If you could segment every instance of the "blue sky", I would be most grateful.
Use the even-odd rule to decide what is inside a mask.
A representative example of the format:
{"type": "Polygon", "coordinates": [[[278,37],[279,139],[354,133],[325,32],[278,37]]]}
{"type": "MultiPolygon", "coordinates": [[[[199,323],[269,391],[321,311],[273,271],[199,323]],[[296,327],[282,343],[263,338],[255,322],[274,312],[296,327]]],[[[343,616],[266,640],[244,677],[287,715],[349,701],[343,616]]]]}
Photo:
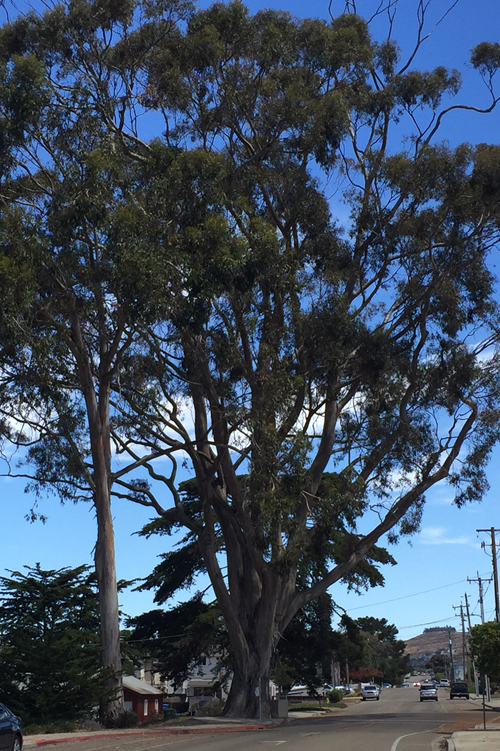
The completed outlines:
{"type": "MultiPolygon", "coordinates": [[[[401,638],[407,639],[420,633],[426,625],[455,625],[458,630],[460,621],[452,606],[459,606],[467,591],[474,623],[479,622],[478,591],[477,584],[469,584],[466,579],[491,576],[490,536],[476,533],[477,528],[500,527],[500,449],[497,449],[489,469],[490,490],[481,504],[473,504],[459,510],[452,505],[452,491],[444,484],[429,492],[420,534],[390,549],[399,564],[384,568],[386,585],[361,594],[349,593],[340,585],[330,590],[336,602],[354,617],[369,615],[386,619],[397,626],[401,638]]],[[[47,524],[26,522],[25,517],[34,500],[24,493],[24,483],[19,480],[0,478],[0,505],[4,529],[0,551],[0,575],[39,563],[45,569],[91,564],[96,534],[96,525],[92,506],[84,504],[61,506],[56,498],[40,499],[40,510],[48,516],[47,524]]],[[[496,0],[460,0],[442,25],[437,27],[414,62],[416,67],[432,67],[439,64],[458,68],[464,76],[464,89],[457,101],[470,100],[479,107],[487,102],[480,80],[468,63],[468,50],[480,41],[500,41],[500,3],[496,0]]],[[[146,576],[157,563],[159,554],[165,550],[166,538],[143,539],[134,534],[149,518],[148,511],[138,506],[114,504],[118,577],[126,580],[146,576]]],[[[500,111],[484,117],[468,113],[451,119],[445,136],[452,142],[498,142],[500,134],[500,111]]],[[[284,2],[248,2],[251,11],[266,7],[282,8],[298,15],[327,17],[328,3],[312,0],[306,4],[284,0],[284,2]]],[[[417,3],[413,0],[401,0],[402,8],[394,36],[404,49],[408,49],[414,38],[414,14],[417,3]]],[[[120,596],[122,608],[126,614],[135,615],[153,607],[152,593],[134,593],[130,588],[120,596]]],[[[429,31],[450,3],[436,0],[429,9],[429,31]]],[[[494,608],[493,587],[486,584],[485,609],[487,619],[492,617],[494,608]]],[[[358,2],[359,13],[366,16],[379,2],[358,2]]],[[[342,12],[344,2],[332,2],[333,13],[342,12]]]]}

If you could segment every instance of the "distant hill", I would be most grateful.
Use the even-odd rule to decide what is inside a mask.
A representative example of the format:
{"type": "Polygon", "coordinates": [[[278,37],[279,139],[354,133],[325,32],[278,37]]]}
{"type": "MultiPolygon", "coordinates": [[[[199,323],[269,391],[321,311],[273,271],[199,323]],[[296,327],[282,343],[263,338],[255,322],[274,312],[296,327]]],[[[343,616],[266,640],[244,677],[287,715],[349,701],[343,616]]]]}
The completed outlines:
{"type": "MultiPolygon", "coordinates": [[[[426,661],[433,654],[445,652],[449,654],[449,636],[448,631],[429,631],[405,641],[406,646],[405,653],[410,657],[412,664],[425,659],[426,661]]],[[[461,652],[462,648],[462,633],[456,631],[451,633],[452,644],[454,651],[461,652]]]]}

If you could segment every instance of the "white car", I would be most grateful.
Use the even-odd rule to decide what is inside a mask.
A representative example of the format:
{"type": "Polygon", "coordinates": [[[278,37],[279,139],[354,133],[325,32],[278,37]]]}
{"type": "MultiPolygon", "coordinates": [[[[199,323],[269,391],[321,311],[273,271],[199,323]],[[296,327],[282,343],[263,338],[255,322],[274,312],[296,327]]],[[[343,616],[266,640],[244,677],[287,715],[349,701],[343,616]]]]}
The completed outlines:
{"type": "Polygon", "coordinates": [[[380,692],[378,687],[374,685],[370,684],[362,687],[361,692],[362,700],[373,699],[379,700],[380,696],[380,692]]]}
{"type": "Polygon", "coordinates": [[[420,702],[427,700],[433,700],[438,701],[438,692],[437,688],[434,684],[430,683],[422,683],[419,692],[420,698],[420,702]]]}

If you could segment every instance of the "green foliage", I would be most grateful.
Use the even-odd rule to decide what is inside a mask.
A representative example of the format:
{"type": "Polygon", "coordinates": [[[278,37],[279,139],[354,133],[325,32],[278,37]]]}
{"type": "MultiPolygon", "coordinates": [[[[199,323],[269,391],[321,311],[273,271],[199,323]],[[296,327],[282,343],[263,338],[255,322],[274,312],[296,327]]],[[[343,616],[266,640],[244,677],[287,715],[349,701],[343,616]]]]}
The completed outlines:
{"type": "MultiPolygon", "coordinates": [[[[448,633],[452,633],[456,632],[456,628],[452,626],[437,626],[433,627],[428,627],[424,628],[423,633],[433,633],[435,632],[444,631],[448,633]]],[[[439,655],[435,655],[434,657],[439,657],[439,655]]]]}
{"type": "Polygon", "coordinates": [[[471,54],[471,63],[476,68],[484,75],[490,78],[497,72],[500,65],[500,46],[498,43],[482,42],[475,47],[471,54]]]}
{"type": "Polygon", "coordinates": [[[395,639],[398,633],[396,627],[383,618],[365,617],[353,620],[344,614],[340,623],[343,640],[342,647],[338,654],[338,658],[343,661],[349,661],[351,675],[358,675],[360,680],[371,680],[376,676],[393,684],[400,683],[403,677],[410,669],[409,657],[404,655],[405,649],[405,641],[395,639]]]}
{"type": "Polygon", "coordinates": [[[166,610],[153,610],[128,620],[127,626],[131,629],[127,639],[137,655],[155,655],[155,667],[158,672],[176,686],[180,685],[198,665],[203,663],[207,655],[220,654],[224,669],[230,668],[231,662],[227,654],[228,646],[228,637],[219,608],[215,605],[210,605],[203,602],[201,596],[198,595],[188,601],[166,610]]]}
{"type": "Polygon", "coordinates": [[[110,717],[106,718],[105,725],[108,729],[112,729],[133,728],[139,726],[139,718],[134,712],[130,710],[126,710],[117,717],[110,717]]]}
{"type": "MultiPolygon", "coordinates": [[[[160,602],[208,571],[234,653],[235,673],[264,664],[296,614],[340,580],[357,589],[383,584],[382,566],[395,561],[379,541],[394,541],[418,530],[427,492],[442,479],[451,482],[457,505],[480,499],[488,485],[485,468],[500,433],[498,338],[499,312],[490,255],[499,238],[500,159],[497,146],[465,144],[453,148],[440,139],[445,117],[469,105],[449,105],[460,86],[460,74],[441,65],[427,72],[402,59],[395,41],[376,41],[367,22],[351,11],[325,22],[268,9],[252,15],[239,1],[198,10],[188,2],[113,1],[56,5],[0,28],[0,293],[0,426],[5,437],[23,450],[23,472],[35,492],[56,491],[63,500],[96,500],[98,487],[152,509],[156,517],[145,532],[183,533],[179,549],[165,555],[146,587],[163,576],[160,602]],[[178,481],[182,463],[194,479],[198,498],[178,481]]],[[[494,106],[498,45],[483,42],[471,56],[494,106]]],[[[364,639],[374,654],[390,641],[370,631],[364,639]]],[[[244,675],[240,685],[250,686],[257,676],[244,675]]]]}
{"type": "Polygon", "coordinates": [[[55,721],[39,724],[35,723],[31,723],[27,725],[23,725],[23,732],[25,736],[45,734],[66,733],[71,733],[77,731],[77,723],[70,721],[55,721]]]}
{"type": "Polygon", "coordinates": [[[21,715],[25,724],[67,721],[78,719],[90,713],[105,693],[103,673],[100,668],[99,617],[95,580],[87,566],[45,571],[38,565],[34,568],[27,567],[27,573],[10,572],[11,576],[0,578],[0,699],[21,715]]]}
{"type": "Polygon", "coordinates": [[[204,706],[196,710],[196,715],[202,717],[214,717],[219,716],[223,714],[224,704],[221,700],[215,699],[210,702],[204,706]]]}
{"type": "Polygon", "coordinates": [[[331,628],[332,610],[332,602],[329,594],[325,594],[303,608],[294,618],[285,630],[277,646],[274,661],[273,680],[284,689],[288,690],[294,685],[306,685],[313,696],[320,687],[330,682],[332,656],[339,641],[338,635],[331,628]]]}
{"type": "Polygon", "coordinates": [[[469,648],[471,653],[474,657],[476,666],[479,670],[487,674],[493,681],[500,681],[500,623],[494,621],[483,623],[472,627],[469,642],[469,648]]]}
{"type": "Polygon", "coordinates": [[[330,703],[335,704],[343,701],[343,694],[342,690],[338,689],[333,689],[329,691],[328,691],[326,695],[326,696],[330,702],[330,703]]]}
{"type": "Polygon", "coordinates": [[[432,655],[429,659],[425,664],[425,669],[433,671],[435,673],[441,673],[444,677],[449,667],[450,660],[448,655],[444,653],[432,655]]]}

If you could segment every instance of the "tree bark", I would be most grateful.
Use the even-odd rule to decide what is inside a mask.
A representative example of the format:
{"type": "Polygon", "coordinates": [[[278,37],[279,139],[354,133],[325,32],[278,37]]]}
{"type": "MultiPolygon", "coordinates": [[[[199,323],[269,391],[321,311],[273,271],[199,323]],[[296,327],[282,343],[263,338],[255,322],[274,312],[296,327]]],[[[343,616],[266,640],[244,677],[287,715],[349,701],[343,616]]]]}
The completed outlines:
{"type": "Polygon", "coordinates": [[[267,719],[271,717],[271,708],[269,691],[270,665],[264,666],[258,655],[255,655],[248,665],[248,669],[244,671],[236,668],[233,675],[231,686],[224,710],[224,715],[228,717],[235,717],[267,719]]]}
{"type": "Polygon", "coordinates": [[[246,577],[236,597],[230,594],[231,606],[237,606],[237,616],[240,628],[236,634],[231,626],[233,619],[225,612],[225,618],[233,649],[234,661],[232,683],[224,710],[225,715],[231,717],[243,717],[268,718],[272,717],[269,687],[274,651],[280,636],[287,624],[284,620],[291,582],[295,578],[293,569],[276,574],[271,564],[263,563],[260,577],[246,577]]]}
{"type": "Polygon", "coordinates": [[[95,503],[98,527],[98,534],[95,552],[95,565],[98,582],[100,609],[100,633],[102,664],[106,675],[105,684],[106,692],[101,703],[101,717],[105,719],[119,717],[124,711],[122,670],[120,644],[119,623],[119,611],[115,557],[114,534],[109,491],[104,487],[100,487],[101,492],[96,492],[95,503]]]}
{"type": "Polygon", "coordinates": [[[101,701],[100,715],[102,719],[115,719],[124,713],[123,680],[120,644],[118,599],[113,522],[111,511],[111,497],[112,475],[111,468],[110,405],[110,355],[103,342],[101,346],[101,365],[96,389],[92,373],[92,364],[88,358],[79,321],[75,313],[72,324],[75,343],[75,358],[79,366],[81,385],[86,404],[93,468],[93,494],[98,530],[95,552],[95,565],[99,591],[100,613],[100,635],[102,666],[105,672],[105,693],[101,701]]]}

